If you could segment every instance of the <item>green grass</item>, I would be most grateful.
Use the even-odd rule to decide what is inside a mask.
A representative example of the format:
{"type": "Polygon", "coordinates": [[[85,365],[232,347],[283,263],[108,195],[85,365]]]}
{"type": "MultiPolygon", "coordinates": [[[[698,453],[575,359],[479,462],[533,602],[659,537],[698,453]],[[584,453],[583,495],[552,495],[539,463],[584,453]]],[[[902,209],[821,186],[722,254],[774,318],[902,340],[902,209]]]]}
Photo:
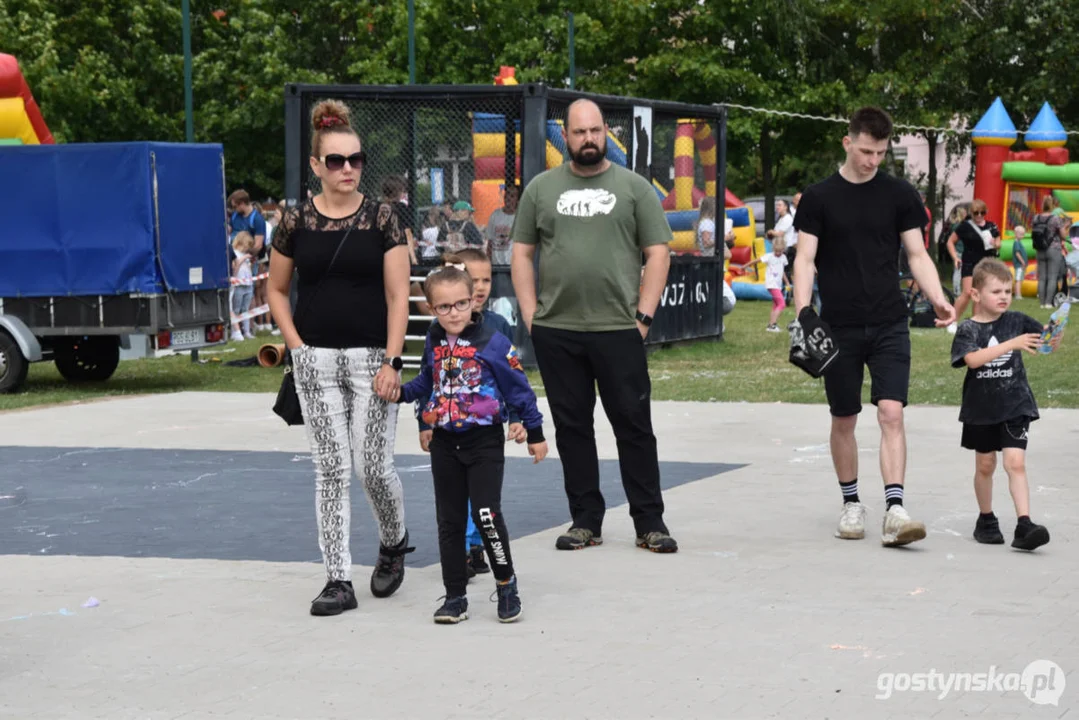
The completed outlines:
{"type": "MultiPolygon", "coordinates": [[[[703,342],[656,350],[649,358],[655,400],[669,400],[824,403],[823,381],[813,380],[787,362],[788,334],[765,332],[770,303],[741,301],[727,318],[727,334],[723,342],[703,342]]],[[[62,378],[50,362],[31,365],[25,393],[0,396],[0,410],[94,400],[106,397],[186,391],[275,392],[280,384],[280,369],[226,367],[223,362],[253,356],[258,347],[271,338],[267,337],[230,345],[236,352],[202,351],[203,363],[192,363],[188,356],[122,362],[114,377],[102,384],[72,385],[62,378]]],[[[912,329],[913,358],[910,397],[911,404],[959,405],[963,371],[951,369],[948,361],[952,336],[942,330],[912,329]]],[[[1071,332],[1066,331],[1061,349],[1049,356],[1024,356],[1029,377],[1040,407],[1079,407],[1079,343],[1071,332]]],[[[1038,309],[1034,300],[1024,299],[1015,308],[1045,322],[1051,311],[1038,309]]],[[[538,373],[529,373],[535,388],[543,394],[538,373]]],[[[779,320],[783,327],[794,315],[788,309],[779,320]]],[[[867,404],[869,388],[867,374],[863,395],[867,404]]]]}
{"type": "MultiPolygon", "coordinates": [[[[723,342],[681,346],[655,352],[650,361],[655,400],[682,400],[814,403],[825,403],[823,381],[813,379],[788,362],[789,334],[764,332],[771,303],[747,301],[738,303],[727,319],[726,334],[723,342]]],[[[911,328],[912,360],[909,403],[923,405],[959,405],[964,371],[951,368],[949,360],[953,336],[941,329],[911,328]]],[[[1065,330],[1062,346],[1049,356],[1024,355],[1024,361],[1039,407],[1079,407],[1079,344],[1073,330],[1065,330]]],[[[1052,311],[1039,309],[1035,300],[1023,299],[1012,306],[1046,323],[1052,311]]],[[[793,310],[785,310],[779,321],[782,328],[793,319],[793,310]]],[[[866,370],[862,402],[869,403],[869,378],[866,370]]]]}

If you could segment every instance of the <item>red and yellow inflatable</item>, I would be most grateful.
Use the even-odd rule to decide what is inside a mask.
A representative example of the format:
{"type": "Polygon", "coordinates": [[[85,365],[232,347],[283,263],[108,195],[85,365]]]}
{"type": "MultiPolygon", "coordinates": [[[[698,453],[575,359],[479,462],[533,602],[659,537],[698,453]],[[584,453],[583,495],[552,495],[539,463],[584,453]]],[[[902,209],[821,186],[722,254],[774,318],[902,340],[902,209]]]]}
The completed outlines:
{"type": "Polygon", "coordinates": [[[16,60],[13,56],[0,53],[0,142],[11,141],[24,144],[53,144],[54,140],[45,123],[16,60]]]}

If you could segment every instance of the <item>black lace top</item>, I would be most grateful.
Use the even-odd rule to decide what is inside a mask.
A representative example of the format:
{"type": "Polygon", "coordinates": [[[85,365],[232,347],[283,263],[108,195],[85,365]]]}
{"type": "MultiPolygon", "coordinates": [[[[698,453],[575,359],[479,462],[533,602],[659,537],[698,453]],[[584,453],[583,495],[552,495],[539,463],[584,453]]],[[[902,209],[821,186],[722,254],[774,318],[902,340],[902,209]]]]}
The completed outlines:
{"type": "Polygon", "coordinates": [[[298,331],[305,344],[315,347],[345,348],[356,347],[384,347],[387,335],[387,310],[383,273],[384,253],[408,242],[392,206],[365,197],[358,210],[346,218],[332,218],[322,215],[310,199],[286,212],[272,239],[273,249],[294,261],[298,276],[298,299],[295,316],[298,331]],[[331,268],[327,271],[336,248],[348,229],[352,229],[331,268]]]}

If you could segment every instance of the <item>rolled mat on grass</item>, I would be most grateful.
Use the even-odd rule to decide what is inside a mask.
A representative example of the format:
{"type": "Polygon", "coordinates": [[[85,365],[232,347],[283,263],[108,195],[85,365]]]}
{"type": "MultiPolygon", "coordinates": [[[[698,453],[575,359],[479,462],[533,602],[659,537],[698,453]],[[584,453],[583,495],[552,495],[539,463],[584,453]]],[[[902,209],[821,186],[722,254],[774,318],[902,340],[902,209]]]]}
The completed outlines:
{"type": "Polygon", "coordinates": [[[257,354],[258,361],[260,366],[268,368],[277,367],[283,362],[286,350],[285,344],[265,344],[260,347],[257,354]]]}

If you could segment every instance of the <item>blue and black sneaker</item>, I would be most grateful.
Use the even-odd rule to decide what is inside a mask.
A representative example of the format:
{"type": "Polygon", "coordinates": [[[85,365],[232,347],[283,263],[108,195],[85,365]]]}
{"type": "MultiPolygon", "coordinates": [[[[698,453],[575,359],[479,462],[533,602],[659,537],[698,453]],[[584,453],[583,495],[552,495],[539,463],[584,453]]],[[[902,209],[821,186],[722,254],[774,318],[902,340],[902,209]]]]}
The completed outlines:
{"type": "Polygon", "coordinates": [[[456,597],[446,597],[443,604],[434,614],[434,622],[441,624],[456,624],[468,618],[468,601],[466,596],[458,596],[456,597]]]}
{"type": "Polygon", "coordinates": [[[497,594],[497,611],[500,623],[512,623],[521,617],[522,609],[518,593],[516,577],[515,576],[506,582],[497,582],[495,592],[491,598],[493,602],[497,594]]]}

